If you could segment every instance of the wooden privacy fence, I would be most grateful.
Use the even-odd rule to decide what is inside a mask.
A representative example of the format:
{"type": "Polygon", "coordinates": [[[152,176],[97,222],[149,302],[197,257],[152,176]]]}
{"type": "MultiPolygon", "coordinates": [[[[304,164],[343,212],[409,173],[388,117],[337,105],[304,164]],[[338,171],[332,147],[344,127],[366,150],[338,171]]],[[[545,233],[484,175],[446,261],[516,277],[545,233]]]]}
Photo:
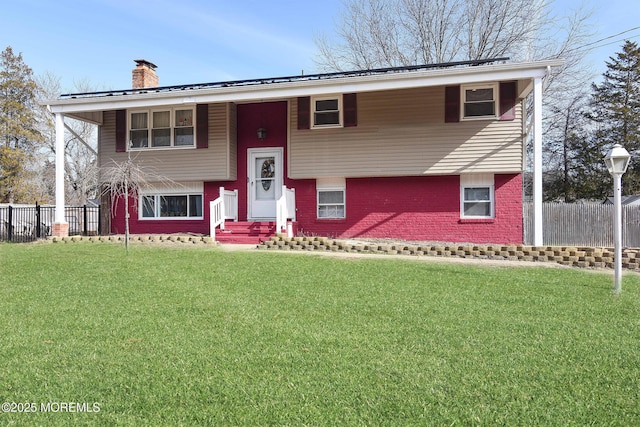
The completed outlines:
{"type": "MultiPolygon", "coordinates": [[[[614,205],[594,204],[543,203],[543,246],[573,246],[614,247],[614,205]]],[[[640,248],[640,206],[622,206],[622,243],[624,247],[635,248],[640,248]]],[[[531,246],[534,240],[533,229],[533,203],[527,202],[523,203],[524,224],[524,243],[531,246]]]]}

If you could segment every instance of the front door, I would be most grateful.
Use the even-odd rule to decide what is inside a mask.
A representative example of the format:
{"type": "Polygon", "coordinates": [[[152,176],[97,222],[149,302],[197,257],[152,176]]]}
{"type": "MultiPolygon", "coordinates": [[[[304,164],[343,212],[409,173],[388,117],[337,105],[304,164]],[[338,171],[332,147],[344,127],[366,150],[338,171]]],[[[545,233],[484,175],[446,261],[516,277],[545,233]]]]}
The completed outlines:
{"type": "Polygon", "coordinates": [[[283,181],[283,169],[282,165],[283,153],[283,148],[254,148],[248,150],[248,216],[250,220],[274,220],[276,217],[276,200],[281,196],[283,181]]]}

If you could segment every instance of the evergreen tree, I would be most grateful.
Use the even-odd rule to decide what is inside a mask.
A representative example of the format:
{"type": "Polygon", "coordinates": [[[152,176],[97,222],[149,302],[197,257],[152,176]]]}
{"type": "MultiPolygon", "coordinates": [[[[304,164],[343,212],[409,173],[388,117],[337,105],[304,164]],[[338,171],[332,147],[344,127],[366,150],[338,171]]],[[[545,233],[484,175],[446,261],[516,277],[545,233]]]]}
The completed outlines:
{"type": "Polygon", "coordinates": [[[608,69],[603,75],[602,84],[592,84],[592,111],[591,118],[596,122],[595,139],[590,146],[591,150],[599,150],[599,155],[603,156],[612,145],[618,143],[627,149],[632,156],[629,168],[623,179],[623,194],[640,194],[640,48],[637,43],[627,40],[620,51],[606,63],[608,69]]]}
{"type": "Polygon", "coordinates": [[[26,164],[37,143],[41,140],[41,136],[37,129],[37,123],[35,111],[35,103],[38,87],[33,77],[33,72],[24,62],[21,54],[15,55],[11,47],[7,47],[0,55],[0,202],[21,202],[28,198],[28,188],[26,164]]]}
{"type": "Polygon", "coordinates": [[[603,142],[596,135],[597,132],[583,133],[572,134],[569,138],[570,149],[574,155],[574,160],[571,166],[571,191],[576,195],[575,199],[594,200],[602,200],[607,197],[611,191],[612,185],[610,176],[603,161],[603,157],[606,152],[603,142]]]}

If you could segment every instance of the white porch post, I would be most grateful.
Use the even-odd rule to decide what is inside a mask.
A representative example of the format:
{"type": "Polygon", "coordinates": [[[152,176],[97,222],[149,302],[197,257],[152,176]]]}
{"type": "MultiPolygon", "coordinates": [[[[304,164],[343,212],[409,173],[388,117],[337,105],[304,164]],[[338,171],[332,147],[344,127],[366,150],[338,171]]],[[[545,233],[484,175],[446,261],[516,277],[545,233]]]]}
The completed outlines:
{"type": "Polygon", "coordinates": [[[68,236],[68,224],[65,219],[65,193],[64,189],[65,185],[64,175],[65,159],[64,126],[64,115],[61,113],[55,113],[55,133],[56,137],[55,142],[56,155],[55,160],[55,179],[56,183],[55,200],[55,219],[52,231],[52,235],[58,237],[64,237],[68,236]]]}
{"type": "Polygon", "coordinates": [[[534,146],[533,151],[534,160],[533,171],[533,186],[534,220],[534,246],[543,246],[543,216],[542,203],[543,199],[542,172],[542,100],[543,78],[534,78],[534,94],[533,123],[534,127],[533,132],[533,142],[534,146]]]}

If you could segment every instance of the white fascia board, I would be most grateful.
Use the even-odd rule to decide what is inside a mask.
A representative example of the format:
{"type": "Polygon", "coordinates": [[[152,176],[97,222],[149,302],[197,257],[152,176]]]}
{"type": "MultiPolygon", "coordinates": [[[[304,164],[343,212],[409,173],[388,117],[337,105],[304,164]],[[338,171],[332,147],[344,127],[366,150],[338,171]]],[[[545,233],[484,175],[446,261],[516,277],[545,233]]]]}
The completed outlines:
{"type": "Polygon", "coordinates": [[[52,112],[67,114],[79,112],[161,107],[171,105],[191,105],[199,103],[249,102],[317,95],[360,92],[367,92],[435,86],[439,86],[498,81],[542,78],[547,75],[549,67],[556,67],[563,64],[564,60],[549,60],[536,62],[492,65],[460,68],[450,68],[410,72],[403,72],[311,80],[307,80],[255,85],[222,87],[176,91],[149,92],[142,94],[134,94],[64,99],[47,102],[52,112]]]}

